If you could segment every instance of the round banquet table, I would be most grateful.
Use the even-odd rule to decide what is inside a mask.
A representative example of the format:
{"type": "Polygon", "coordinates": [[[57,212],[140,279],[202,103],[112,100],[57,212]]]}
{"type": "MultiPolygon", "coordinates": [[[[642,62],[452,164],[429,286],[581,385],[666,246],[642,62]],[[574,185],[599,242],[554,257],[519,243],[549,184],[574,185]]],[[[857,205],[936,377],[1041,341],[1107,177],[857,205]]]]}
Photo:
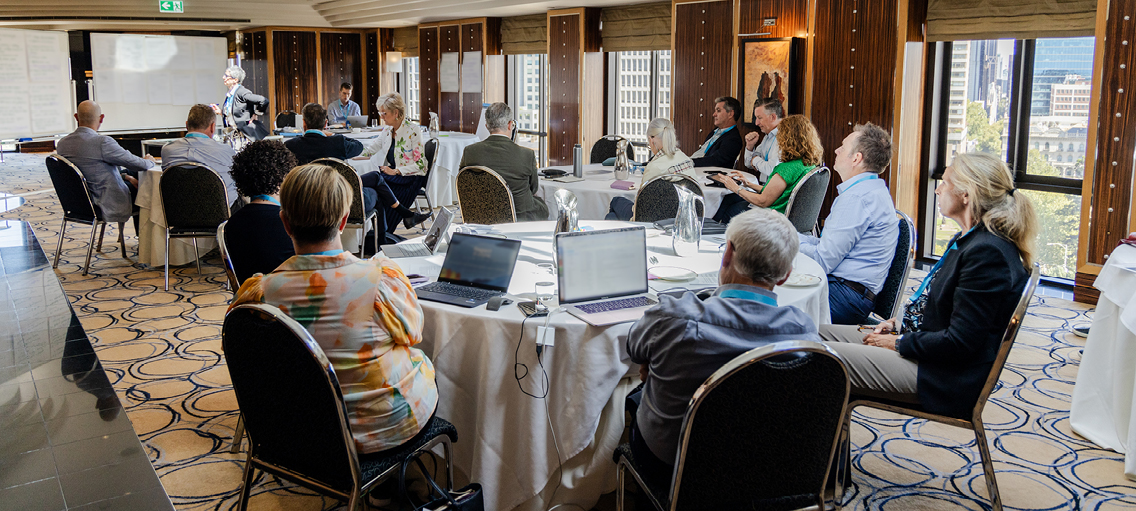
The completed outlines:
{"type": "MultiPolygon", "coordinates": [[[[164,266],[165,258],[165,232],[166,224],[160,188],[160,182],[163,172],[159,165],[149,170],[138,173],[138,191],[135,202],[139,209],[138,235],[139,239],[138,258],[140,263],[159,268],[164,266]]],[[[217,246],[216,238],[196,238],[198,250],[195,254],[193,239],[185,238],[172,238],[170,242],[169,262],[171,266],[185,265],[194,262],[199,255],[204,255],[217,246]]]]}
{"type": "MultiPolygon", "coordinates": [[[[624,344],[632,322],[595,328],[562,311],[549,317],[553,341],[538,362],[534,335],[545,319],[526,320],[515,305],[507,305],[497,312],[487,311],[485,306],[465,308],[423,300],[424,320],[423,342],[419,346],[433,360],[440,397],[437,414],[455,424],[463,440],[454,444],[456,469],[484,487],[485,509],[543,509],[567,501],[591,510],[602,493],[615,490],[616,470],[611,458],[624,430],[624,399],[638,382],[636,367],[627,357],[624,344]]],[[[522,248],[508,292],[515,301],[532,292],[537,281],[556,281],[556,277],[535,263],[550,262],[553,221],[496,225],[490,231],[523,241],[522,248]]],[[[677,287],[699,288],[716,286],[720,264],[719,241],[702,240],[700,254],[687,258],[674,256],[670,237],[648,228],[648,255],[658,258],[658,265],[679,266],[699,273],[697,280],[681,284],[650,280],[651,290],[663,291],[677,287]]],[[[793,270],[822,277],[820,284],[803,288],[776,287],[779,304],[799,306],[819,324],[830,322],[827,285],[819,264],[799,254],[793,270]]],[[[437,277],[444,253],[426,257],[394,259],[405,272],[437,277]]],[[[598,229],[634,225],[626,222],[581,221],[581,227],[598,229]]]]}
{"type": "MultiPolygon", "coordinates": [[[[603,220],[608,213],[611,200],[615,197],[623,197],[633,201],[641,184],[641,176],[633,176],[629,180],[636,183],[636,188],[631,190],[621,190],[610,187],[614,180],[614,167],[597,164],[583,165],[584,181],[570,182],[560,182],[542,177],[536,196],[541,197],[548,206],[550,220],[555,220],[557,212],[554,194],[557,189],[566,189],[573,192],[577,198],[577,209],[580,220],[603,220]]],[[[704,217],[711,217],[716,213],[724,196],[731,193],[724,188],[705,186],[711,181],[707,176],[707,171],[717,171],[728,172],[732,169],[716,167],[702,167],[696,169],[703,190],[705,203],[704,217]]],[[[571,165],[546,167],[566,171],[571,175],[573,169],[571,165]]]]}
{"type": "MultiPolygon", "coordinates": [[[[436,137],[439,142],[438,151],[435,157],[439,161],[435,170],[439,174],[428,181],[426,192],[435,207],[453,205],[456,201],[456,178],[464,148],[480,141],[476,135],[458,132],[439,132],[436,137]]],[[[358,173],[362,174],[379,169],[381,160],[386,156],[376,154],[369,159],[363,160],[348,160],[358,173]]],[[[367,130],[357,133],[344,133],[346,137],[357,139],[366,145],[371,144],[379,135],[379,130],[367,130]]]]}

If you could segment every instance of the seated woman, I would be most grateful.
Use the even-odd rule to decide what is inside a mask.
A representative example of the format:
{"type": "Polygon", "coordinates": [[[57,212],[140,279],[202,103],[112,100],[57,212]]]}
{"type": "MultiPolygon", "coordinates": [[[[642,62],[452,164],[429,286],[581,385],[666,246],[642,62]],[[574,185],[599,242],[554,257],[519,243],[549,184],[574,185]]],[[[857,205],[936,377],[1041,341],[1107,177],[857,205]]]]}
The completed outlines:
{"type": "MultiPolygon", "coordinates": [[[[652,156],[645,168],[640,186],[656,177],[669,174],[684,174],[697,179],[693,161],[678,148],[673,124],[667,118],[657,118],[651,121],[646,132],[649,150],[652,156]]],[[[631,200],[621,197],[615,197],[610,204],[610,211],[606,217],[607,220],[630,220],[633,215],[634,204],[631,200]]]]}
{"type": "Polygon", "coordinates": [[[423,314],[407,278],[395,263],[384,257],[361,260],[343,250],[339,236],[346,223],[352,198],[350,185],[332,168],[317,163],[297,167],[285,177],[280,193],[282,223],[292,239],[296,254],[270,274],[253,276],[242,285],[232,304],[267,303],[276,306],[303,325],[321,347],[337,375],[347,407],[349,425],[360,453],[374,453],[399,447],[425,430],[435,411],[438,395],[432,362],[414,346],[421,341],[423,314]]]}
{"type": "Polygon", "coordinates": [[[713,175],[710,179],[723,183],[728,190],[734,193],[723,198],[722,203],[713,219],[722,223],[728,223],[733,217],[749,208],[750,204],[765,207],[784,213],[793,189],[802,177],[822,162],[823,150],[817,131],[811,122],[803,115],[792,115],[784,118],[778,125],[776,137],[780,152],[781,163],[777,165],[764,186],[748,181],[747,174],[734,170],[728,175],[713,175]]]}
{"type": "Polygon", "coordinates": [[[261,140],[250,143],[233,158],[231,174],[240,194],[251,198],[251,202],[234,213],[226,225],[225,240],[238,282],[243,282],[254,274],[271,272],[294,254],[292,243],[280,220],[279,190],[285,176],[297,164],[294,155],[282,142],[274,140],[261,140]]]}
{"type": "MultiPolygon", "coordinates": [[[[386,185],[389,186],[398,202],[402,204],[414,204],[419,190],[426,185],[426,162],[421,134],[416,126],[406,122],[406,107],[402,97],[397,93],[389,93],[378,98],[375,105],[384,124],[392,128],[383,132],[362,154],[376,162],[384,176],[386,185]]],[[[407,229],[411,228],[431,215],[405,217],[396,210],[387,209],[386,214],[387,231],[393,233],[400,220],[407,229]]]]}
{"type": "Polygon", "coordinates": [[[1014,189],[1012,172],[997,158],[983,154],[960,154],[948,166],[936,191],[940,214],[957,222],[962,230],[948,243],[948,248],[907,303],[902,317],[880,323],[866,336],[853,325],[821,325],[820,335],[846,361],[854,394],[918,404],[929,412],[968,419],[990,372],[1006,328],[1030,274],[1027,270],[1034,260],[1034,241],[1037,234],[1037,221],[1030,198],[1014,189]]]}

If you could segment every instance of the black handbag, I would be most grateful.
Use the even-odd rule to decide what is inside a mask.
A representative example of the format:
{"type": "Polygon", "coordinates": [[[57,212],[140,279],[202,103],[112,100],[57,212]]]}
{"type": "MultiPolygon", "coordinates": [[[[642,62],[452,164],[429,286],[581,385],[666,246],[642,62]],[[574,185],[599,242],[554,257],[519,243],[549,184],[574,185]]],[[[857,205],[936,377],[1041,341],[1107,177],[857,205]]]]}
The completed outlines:
{"type": "Polygon", "coordinates": [[[414,507],[416,511],[484,511],[484,505],[481,484],[473,483],[455,491],[448,491],[439,486],[427,470],[423,462],[417,456],[403,461],[399,478],[400,490],[403,496],[413,504],[414,500],[408,492],[405,483],[405,474],[411,459],[416,463],[427,482],[430,488],[431,498],[436,492],[440,497],[430,501],[423,505],[414,507]]]}

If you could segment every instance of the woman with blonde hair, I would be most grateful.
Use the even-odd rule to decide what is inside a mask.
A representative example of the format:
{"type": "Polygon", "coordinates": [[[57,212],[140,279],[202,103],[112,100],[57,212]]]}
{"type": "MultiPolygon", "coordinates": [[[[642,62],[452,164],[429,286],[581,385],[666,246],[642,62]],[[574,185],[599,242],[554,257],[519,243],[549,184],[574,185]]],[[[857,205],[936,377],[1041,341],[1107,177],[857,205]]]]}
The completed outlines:
{"type": "Polygon", "coordinates": [[[726,196],[714,217],[717,222],[728,223],[730,219],[749,208],[750,204],[765,207],[784,213],[793,190],[796,185],[808,172],[822,163],[823,149],[816,129],[808,119],[801,115],[792,115],[784,118],[778,125],[776,138],[780,151],[781,163],[776,166],[764,186],[748,180],[747,175],[735,170],[728,175],[715,175],[710,178],[723,184],[726,188],[735,194],[726,196]]]}
{"type": "Polygon", "coordinates": [[[968,419],[995,360],[1004,332],[1030,274],[1029,269],[1036,257],[1034,246],[1038,228],[1034,208],[1028,196],[1014,187],[1012,171],[997,158],[983,154],[960,154],[945,171],[936,192],[940,214],[957,222],[961,229],[948,243],[948,248],[905,305],[903,316],[882,322],[866,335],[853,325],[821,325],[820,335],[846,361],[854,393],[918,404],[933,413],[968,419]]]}
{"type": "MultiPolygon", "coordinates": [[[[380,134],[370,146],[365,149],[361,156],[370,157],[385,176],[385,181],[394,194],[400,204],[413,204],[420,189],[424,188],[426,181],[426,162],[422,137],[417,125],[406,122],[406,106],[401,95],[397,93],[388,93],[378,98],[376,106],[383,123],[391,128],[380,134]]],[[[431,215],[407,217],[388,208],[386,212],[387,232],[393,232],[401,220],[408,229],[427,218],[431,215]]]]}
{"type": "Polygon", "coordinates": [[[281,219],[297,253],[267,275],[257,274],[244,282],[230,307],[245,303],[269,303],[299,322],[319,344],[336,373],[347,408],[349,424],[359,453],[373,453],[390,450],[415,440],[432,418],[439,398],[432,363],[422,351],[413,347],[421,341],[423,313],[407,278],[395,263],[384,257],[361,260],[343,250],[339,236],[346,223],[352,199],[351,186],[333,168],[315,163],[294,168],[285,178],[280,190],[281,219]]]}
{"type": "MultiPolygon", "coordinates": [[[[682,174],[697,179],[693,160],[677,148],[677,140],[673,124],[667,118],[656,118],[649,123],[646,133],[651,158],[645,167],[641,183],[644,184],[657,177],[670,174],[682,174]]],[[[610,202],[608,220],[630,220],[634,213],[633,208],[634,204],[631,200],[621,197],[616,197],[610,202]]]]}

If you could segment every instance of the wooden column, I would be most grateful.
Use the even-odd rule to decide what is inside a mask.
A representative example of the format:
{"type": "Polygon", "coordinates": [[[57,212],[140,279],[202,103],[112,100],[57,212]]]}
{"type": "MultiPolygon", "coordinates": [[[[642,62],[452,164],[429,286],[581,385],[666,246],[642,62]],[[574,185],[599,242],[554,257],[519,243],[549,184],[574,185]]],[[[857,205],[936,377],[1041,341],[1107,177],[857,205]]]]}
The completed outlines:
{"type": "Polygon", "coordinates": [[[272,31],[272,51],[274,66],[274,88],[276,113],[289,110],[300,113],[304,104],[318,100],[316,33],[307,31],[272,31]]]}
{"type": "Polygon", "coordinates": [[[672,11],[672,115],[680,148],[687,154],[694,152],[714,129],[712,118],[715,97],[735,94],[736,82],[732,79],[736,64],[733,2],[729,0],[716,0],[704,2],[675,2],[672,11]]]}
{"type": "Polygon", "coordinates": [[[386,80],[385,65],[385,48],[383,44],[389,40],[390,29],[372,30],[364,34],[364,85],[363,90],[355,92],[361,107],[361,113],[365,115],[376,113],[374,105],[378,97],[383,94],[381,83],[386,80]],[[380,33],[384,30],[388,35],[385,41],[380,33]]]}
{"type": "MultiPolygon", "coordinates": [[[[440,126],[443,131],[461,131],[461,93],[440,91],[438,113],[440,117],[440,126]]],[[[439,63],[446,53],[458,53],[459,71],[460,77],[461,30],[459,24],[439,25],[438,45],[439,49],[439,63]]]]}
{"type": "Polygon", "coordinates": [[[440,57],[439,52],[439,27],[426,27],[420,26],[419,33],[419,55],[420,117],[419,122],[423,125],[428,125],[430,112],[439,113],[439,98],[438,69],[440,57]]]}
{"type": "MultiPolygon", "coordinates": [[[[270,64],[271,60],[269,50],[268,35],[266,31],[243,32],[241,44],[241,67],[247,72],[243,85],[258,94],[269,96],[273,88],[273,82],[270,64]]],[[[261,121],[271,130],[274,117],[274,103],[270,100],[269,118],[261,121]]]]}
{"type": "Polygon", "coordinates": [[[585,155],[589,154],[590,146],[602,134],[603,104],[602,98],[604,82],[599,30],[599,8],[576,8],[548,11],[549,116],[548,121],[548,152],[550,165],[572,164],[574,144],[583,144],[585,155]]]}
{"type": "Polygon", "coordinates": [[[324,31],[319,33],[320,41],[320,64],[321,70],[320,77],[322,94],[320,98],[311,100],[325,106],[338,99],[339,90],[342,83],[351,83],[353,87],[352,100],[358,102],[365,101],[364,95],[363,66],[363,51],[361,34],[357,32],[341,33],[324,31]]]}
{"type": "MultiPolygon", "coordinates": [[[[485,28],[482,23],[463,23],[461,27],[461,40],[462,64],[463,68],[468,65],[477,65],[484,84],[484,40],[485,28]],[[467,62],[468,52],[480,52],[481,56],[477,62],[467,62]]],[[[472,133],[476,132],[478,122],[480,118],[482,99],[482,89],[478,86],[474,91],[463,79],[461,98],[460,132],[472,133]]]]}

